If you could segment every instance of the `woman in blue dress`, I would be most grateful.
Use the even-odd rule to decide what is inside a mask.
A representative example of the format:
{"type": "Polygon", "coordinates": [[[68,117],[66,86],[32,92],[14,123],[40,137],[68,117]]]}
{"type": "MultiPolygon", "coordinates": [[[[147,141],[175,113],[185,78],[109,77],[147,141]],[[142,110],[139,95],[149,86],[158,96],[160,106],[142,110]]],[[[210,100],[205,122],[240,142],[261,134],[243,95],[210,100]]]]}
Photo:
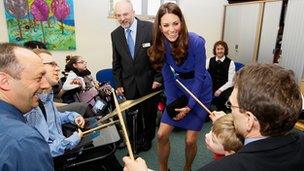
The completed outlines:
{"type": "Polygon", "coordinates": [[[167,98],[167,105],[180,98],[182,95],[186,95],[189,100],[186,106],[174,110],[179,113],[174,117],[170,118],[166,110],[165,111],[162,117],[160,126],[157,134],[158,142],[158,152],[161,171],[168,171],[168,161],[170,150],[170,146],[169,137],[174,127],[179,127],[187,130],[185,144],[185,157],[186,159],[183,171],[190,171],[192,163],[195,157],[197,150],[197,143],[199,132],[202,128],[207,112],[202,109],[189,94],[182,89],[175,80],[176,78],[181,82],[195,95],[200,99],[202,103],[209,107],[212,99],[212,83],[211,78],[205,67],[206,60],[205,49],[205,39],[194,33],[188,32],[183,15],[179,7],[174,3],[164,3],[159,9],[154,24],[154,32],[153,43],[148,52],[149,56],[154,68],[161,70],[163,75],[165,89],[165,93],[167,98]]]}

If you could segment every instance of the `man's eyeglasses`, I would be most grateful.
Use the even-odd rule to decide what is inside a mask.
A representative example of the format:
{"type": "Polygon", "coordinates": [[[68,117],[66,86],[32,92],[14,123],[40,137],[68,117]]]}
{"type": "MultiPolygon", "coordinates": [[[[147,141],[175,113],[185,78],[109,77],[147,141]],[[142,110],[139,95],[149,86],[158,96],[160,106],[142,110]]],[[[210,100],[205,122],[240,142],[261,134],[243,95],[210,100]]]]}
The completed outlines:
{"type": "Polygon", "coordinates": [[[235,108],[239,108],[241,107],[232,105],[230,101],[228,99],[228,102],[227,100],[225,104],[226,108],[230,109],[234,107],[235,108]]]}
{"type": "Polygon", "coordinates": [[[53,61],[54,62],[46,62],[42,64],[47,65],[51,65],[53,67],[58,67],[58,64],[57,63],[53,61]]]}

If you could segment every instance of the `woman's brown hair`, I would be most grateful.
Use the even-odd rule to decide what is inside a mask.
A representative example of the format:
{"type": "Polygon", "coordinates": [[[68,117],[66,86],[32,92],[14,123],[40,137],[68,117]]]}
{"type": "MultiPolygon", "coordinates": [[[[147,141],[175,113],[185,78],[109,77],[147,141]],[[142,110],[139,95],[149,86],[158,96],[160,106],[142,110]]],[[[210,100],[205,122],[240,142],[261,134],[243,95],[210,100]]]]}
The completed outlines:
{"type": "Polygon", "coordinates": [[[178,38],[175,42],[171,42],[172,50],[173,57],[177,64],[181,64],[185,59],[187,55],[188,43],[188,32],[184,17],[181,10],[176,3],[169,2],[160,6],[159,10],[158,11],[154,22],[153,35],[153,40],[152,45],[148,50],[148,54],[150,58],[153,68],[157,70],[161,70],[162,66],[163,66],[165,50],[164,43],[165,38],[160,29],[161,22],[161,18],[167,13],[172,14],[178,16],[181,22],[181,30],[178,38]]]}
{"type": "Polygon", "coordinates": [[[66,62],[67,62],[65,66],[65,71],[68,72],[72,70],[72,71],[76,72],[78,70],[72,65],[76,63],[77,63],[77,62],[80,57],[81,56],[75,55],[76,56],[71,55],[67,55],[66,58],[66,62]]]}

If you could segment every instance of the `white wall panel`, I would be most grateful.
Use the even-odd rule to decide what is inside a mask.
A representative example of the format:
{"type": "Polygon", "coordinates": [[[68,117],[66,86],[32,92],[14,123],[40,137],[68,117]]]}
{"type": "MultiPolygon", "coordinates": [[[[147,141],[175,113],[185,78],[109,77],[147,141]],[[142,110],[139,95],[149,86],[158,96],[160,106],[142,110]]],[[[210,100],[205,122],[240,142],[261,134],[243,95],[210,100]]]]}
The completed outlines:
{"type": "Polygon", "coordinates": [[[251,3],[249,4],[244,4],[227,6],[226,9],[225,27],[224,32],[224,36],[223,40],[227,42],[230,50],[228,56],[237,61],[247,64],[252,62],[253,58],[255,41],[258,21],[260,4],[258,3],[251,3]]]}
{"type": "Polygon", "coordinates": [[[273,2],[269,2],[265,3],[265,7],[263,20],[262,27],[260,43],[258,57],[258,62],[261,63],[272,63],[273,61],[273,51],[275,48],[276,41],[279,27],[280,17],[282,5],[282,1],[275,1],[273,2]]]}
{"type": "Polygon", "coordinates": [[[285,24],[282,43],[282,55],[281,59],[279,63],[281,66],[285,67],[294,71],[299,83],[300,83],[301,78],[303,70],[304,62],[304,11],[303,13],[304,5],[304,1],[302,0],[289,0],[288,3],[286,16],[285,20],[285,24]]]}

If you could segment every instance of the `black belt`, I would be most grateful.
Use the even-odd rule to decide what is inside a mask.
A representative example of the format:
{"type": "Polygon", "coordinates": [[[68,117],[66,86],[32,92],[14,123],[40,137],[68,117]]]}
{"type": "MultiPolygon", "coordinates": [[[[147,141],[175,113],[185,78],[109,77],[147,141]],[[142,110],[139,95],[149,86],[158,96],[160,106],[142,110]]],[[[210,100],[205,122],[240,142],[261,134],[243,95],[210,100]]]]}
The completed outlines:
{"type": "Polygon", "coordinates": [[[177,72],[177,73],[180,78],[185,79],[190,79],[194,78],[194,71],[190,71],[188,72],[183,73],[177,72]]]}

